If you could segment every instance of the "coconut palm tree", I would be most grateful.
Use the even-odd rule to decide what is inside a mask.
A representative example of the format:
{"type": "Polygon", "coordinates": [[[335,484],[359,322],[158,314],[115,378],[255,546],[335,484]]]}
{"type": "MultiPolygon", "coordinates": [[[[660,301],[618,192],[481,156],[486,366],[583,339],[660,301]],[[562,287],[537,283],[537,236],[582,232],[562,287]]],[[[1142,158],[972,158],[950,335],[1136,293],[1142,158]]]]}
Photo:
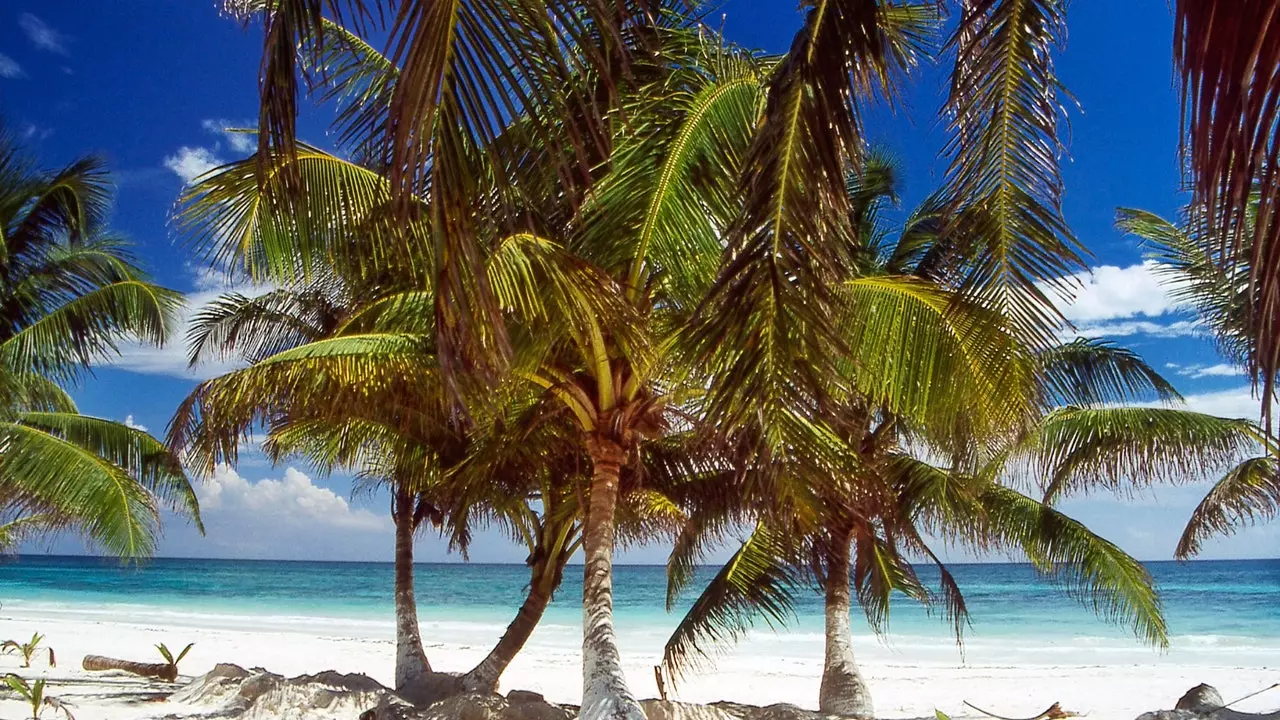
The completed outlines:
{"type": "Polygon", "coordinates": [[[936,194],[911,213],[895,238],[883,224],[884,206],[893,200],[897,168],[872,152],[847,185],[853,239],[845,287],[884,286],[912,295],[919,307],[892,312],[855,295],[841,323],[851,360],[833,363],[844,379],[845,395],[832,393],[811,413],[849,457],[830,482],[814,482],[810,459],[793,451],[775,458],[780,479],[802,478],[809,495],[740,497],[737,504],[720,505],[721,516],[694,516],[671,561],[671,600],[677,595],[700,548],[747,518],[758,521],[757,529],[693,605],[668,643],[663,663],[673,681],[709,638],[740,635],[759,612],[774,623],[787,620],[796,581],[811,577],[824,594],[826,607],[826,655],[818,705],[822,712],[862,718],[874,717],[871,695],[855,661],[849,620],[853,590],[873,629],[882,630],[894,589],[926,603],[940,599],[959,634],[967,616],[962,591],[924,538],[934,536],[979,549],[1019,551],[1131,625],[1141,637],[1160,644],[1165,640],[1164,624],[1149,576],[1139,563],[1074,520],[1002,482],[993,462],[1008,462],[1007,445],[1027,433],[1038,408],[1065,401],[1111,401],[1127,393],[1174,397],[1172,388],[1132,353],[1093,342],[1038,353],[1021,348],[1021,340],[1005,332],[1001,313],[965,298],[961,284],[948,278],[955,257],[944,239],[946,198],[936,194]],[[926,558],[938,566],[942,587],[939,599],[919,581],[906,555],[926,558]],[[894,347],[892,373],[869,373],[873,347],[894,347]],[[914,334],[900,336],[884,319],[910,320],[914,334]],[[910,396],[915,387],[931,388],[928,395],[910,396]]]}
{"type": "MultiPolygon", "coordinates": [[[[575,427],[565,425],[562,413],[548,413],[540,390],[532,397],[523,379],[504,392],[519,402],[492,402],[474,407],[467,431],[453,418],[432,351],[430,272],[422,272],[400,245],[383,243],[381,213],[390,194],[386,183],[359,166],[304,146],[299,152],[295,179],[309,189],[315,212],[301,217],[276,211],[256,182],[254,159],[222,167],[188,189],[180,224],[209,248],[206,252],[251,275],[264,266],[293,269],[298,287],[278,289],[254,298],[230,294],[200,312],[191,339],[192,361],[234,354],[253,365],[199,386],[176,416],[170,441],[201,460],[205,469],[234,458],[238,439],[259,421],[268,427],[266,447],[275,458],[298,454],[330,472],[335,466],[356,469],[365,477],[391,480],[397,535],[398,686],[419,684],[431,674],[418,635],[411,585],[412,534],[428,516],[449,533],[454,545],[465,552],[471,517],[482,511],[505,524],[530,550],[531,581],[527,598],[511,627],[486,659],[456,682],[432,677],[438,692],[495,688],[502,671],[528,639],[559,584],[565,564],[581,545],[580,468],[587,465],[575,427]],[[350,250],[346,253],[307,254],[320,243],[350,250]],[[346,217],[346,226],[309,221],[313,218],[346,217]],[[379,257],[379,266],[368,272],[365,252],[379,257]],[[385,373],[397,379],[384,385],[369,382],[385,373]],[[399,372],[412,364],[411,381],[399,372]]],[[[542,301],[526,286],[536,278],[559,277],[554,251],[533,236],[504,238],[488,261],[491,280],[506,313],[529,312],[542,329],[554,330],[542,301]]],[[[629,482],[622,495],[624,537],[641,537],[663,527],[674,527],[672,504],[629,482]]]]}
{"type": "Polygon", "coordinates": [[[0,538],[12,543],[35,532],[72,529],[110,553],[126,557],[146,556],[153,551],[162,508],[173,510],[201,527],[196,496],[175,456],[149,434],[117,422],[81,415],[66,390],[98,365],[118,354],[120,343],[137,338],[150,343],[163,343],[182,297],[151,282],[139,268],[126,243],[105,226],[112,196],[109,178],[101,161],[86,157],[54,171],[41,170],[8,133],[0,128],[0,448],[0,538]]]}
{"type": "MultiPolygon", "coordinates": [[[[427,205],[422,220],[431,230],[432,253],[440,258],[436,279],[437,344],[448,381],[463,373],[491,375],[510,355],[495,296],[487,285],[479,245],[482,225],[473,214],[456,212],[478,201],[477,177],[486,173],[501,178],[520,150],[496,142],[513,118],[523,117],[527,131],[558,160],[562,187],[571,195],[599,158],[608,134],[602,121],[632,67],[637,49],[648,49],[648,37],[667,15],[663,0],[468,0],[448,6],[430,6],[411,0],[224,0],[224,8],[247,23],[260,19],[264,35],[262,72],[260,76],[260,159],[264,162],[293,157],[298,147],[295,130],[299,77],[313,88],[330,88],[329,67],[321,60],[336,47],[343,52],[349,39],[328,31],[332,24],[352,29],[358,36],[386,35],[384,55],[396,73],[361,77],[360,99],[338,118],[342,144],[361,148],[363,158],[387,173],[400,221],[406,220],[417,204],[427,205]],[[588,75],[602,79],[589,89],[573,78],[588,75]],[[571,114],[580,120],[569,127],[560,122],[571,114]],[[388,81],[403,74],[403,82],[388,81]]],[[[519,204],[524,189],[518,181],[487,186],[507,202],[519,204]]],[[[286,176],[275,193],[275,202],[297,202],[299,186],[286,176]]],[[[496,219],[510,231],[521,226],[506,212],[496,219]]]]}
{"type": "Polygon", "coordinates": [[[1242,363],[1259,389],[1261,415],[1269,433],[1280,370],[1280,219],[1280,176],[1276,169],[1280,151],[1280,80],[1273,71],[1280,61],[1280,30],[1274,20],[1280,11],[1278,0],[1227,2],[1220,0],[1178,0],[1175,9],[1174,57],[1182,90],[1183,149],[1196,208],[1193,216],[1212,241],[1200,248],[1219,269],[1242,278],[1247,302],[1241,310],[1249,319],[1242,363]]]}

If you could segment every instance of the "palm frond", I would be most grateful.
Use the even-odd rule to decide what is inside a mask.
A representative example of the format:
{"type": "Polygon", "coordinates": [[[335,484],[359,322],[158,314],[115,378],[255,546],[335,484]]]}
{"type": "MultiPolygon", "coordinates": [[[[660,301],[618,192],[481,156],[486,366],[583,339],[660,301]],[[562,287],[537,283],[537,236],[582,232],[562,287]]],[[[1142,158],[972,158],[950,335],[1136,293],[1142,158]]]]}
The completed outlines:
{"type": "Polygon", "coordinates": [[[154,497],[124,469],[86,448],[37,428],[4,421],[0,427],[6,451],[0,457],[0,477],[5,509],[24,516],[43,515],[68,520],[90,540],[109,552],[124,557],[148,556],[153,550],[159,519],[154,497]]]}
{"type": "Polygon", "coordinates": [[[117,353],[120,341],[136,337],[152,344],[163,344],[172,326],[183,297],[178,293],[141,280],[126,280],[99,287],[80,295],[53,309],[0,342],[0,355],[10,369],[33,372],[60,379],[73,379],[95,361],[106,359],[117,353]]]}
{"type": "Polygon", "coordinates": [[[420,336],[389,333],[368,333],[323,339],[278,353],[249,367],[201,383],[182,403],[170,424],[167,443],[203,472],[210,472],[219,462],[235,462],[239,444],[258,423],[275,420],[284,412],[300,413],[312,407],[316,415],[332,417],[334,412],[379,417],[374,411],[392,412],[401,408],[408,410],[415,399],[440,397],[439,371],[427,342],[420,336]]]}
{"type": "Polygon", "coordinates": [[[928,591],[921,583],[910,563],[901,553],[894,542],[877,534],[873,529],[863,527],[855,534],[852,564],[853,583],[859,602],[870,625],[875,632],[884,632],[888,623],[891,598],[895,592],[900,592],[908,597],[927,603],[929,599],[928,591]]]}
{"type": "Polygon", "coordinates": [[[1254,322],[1247,267],[1222,267],[1215,251],[1216,239],[1204,234],[1204,224],[1195,221],[1189,212],[1183,224],[1177,225],[1151,212],[1122,208],[1117,211],[1116,225],[1118,229],[1141,238],[1148,249],[1148,257],[1156,263],[1155,270],[1165,280],[1170,296],[1178,304],[1195,310],[1199,320],[1211,330],[1220,351],[1232,362],[1244,366],[1248,361],[1251,339],[1254,334],[1254,322]]]}
{"type": "Polygon", "coordinates": [[[665,645],[661,668],[674,685],[686,672],[709,662],[708,655],[739,639],[752,625],[756,618],[762,618],[771,625],[783,625],[794,616],[792,592],[797,578],[788,559],[789,550],[783,537],[767,526],[758,525],[752,534],[709,583],[682,619],[665,645]]]}
{"type": "Polygon", "coordinates": [[[588,258],[605,268],[617,267],[633,302],[644,294],[651,278],[663,285],[663,296],[691,311],[711,282],[722,248],[720,239],[738,208],[735,183],[763,107],[765,63],[747,53],[724,47],[718,35],[707,38],[698,33],[692,58],[672,57],[675,69],[641,95],[630,122],[634,130],[616,139],[611,172],[601,180],[585,207],[583,251],[591,250],[588,258]]]}
{"type": "Polygon", "coordinates": [[[935,6],[884,4],[868,0],[829,0],[805,4],[808,14],[787,55],[774,71],[761,125],[746,156],[742,186],[746,202],[737,221],[728,230],[721,268],[689,336],[695,358],[713,364],[725,379],[714,391],[708,412],[728,431],[762,416],[767,420],[805,404],[813,389],[797,391],[797,385],[836,375],[829,362],[844,351],[842,341],[832,324],[835,285],[853,264],[848,252],[851,229],[845,171],[863,156],[861,109],[878,96],[892,95],[897,76],[917,65],[918,39],[933,23],[935,6]]]}
{"type": "Polygon", "coordinates": [[[1161,483],[1186,483],[1219,471],[1252,452],[1265,441],[1259,428],[1250,421],[1222,418],[1180,409],[1127,407],[1089,408],[1066,407],[1047,414],[1018,450],[1028,460],[1029,472],[1044,490],[1046,503],[1066,496],[1099,488],[1120,492],[1161,483]]]}
{"type": "Polygon", "coordinates": [[[326,336],[336,329],[342,311],[321,291],[279,289],[254,297],[236,293],[228,293],[201,307],[193,316],[187,333],[188,359],[191,368],[205,361],[237,357],[252,363],[283,351],[326,336]]]}
{"type": "Polygon", "coordinates": [[[1035,357],[1044,395],[1042,403],[1047,410],[1062,405],[1092,406],[1144,400],[1154,398],[1166,403],[1180,401],[1181,397],[1170,383],[1135,352],[1105,340],[1080,338],[1068,343],[1060,344],[1038,352],[1035,357]]]}
{"type": "Polygon", "coordinates": [[[404,222],[393,222],[391,188],[383,175],[307,145],[299,145],[292,158],[281,158],[271,172],[260,178],[255,157],[230,163],[211,171],[186,189],[178,202],[177,227],[197,253],[213,265],[258,282],[287,286],[331,272],[352,286],[377,275],[379,268],[393,268],[420,287],[430,287],[434,257],[423,205],[404,222]],[[287,172],[306,194],[287,203],[278,200],[287,172]]]}
{"type": "Polygon", "coordinates": [[[1280,372],[1280,131],[1280,76],[1273,71],[1280,63],[1280,25],[1275,21],[1280,8],[1278,0],[1226,2],[1219,0],[1177,0],[1175,14],[1174,56],[1182,88],[1183,146],[1198,214],[1214,236],[1213,251],[1217,264],[1232,274],[1247,277],[1248,316],[1251,320],[1244,362],[1260,389],[1261,415],[1270,428],[1276,380],[1280,372]]]}
{"type": "Polygon", "coordinates": [[[1046,286],[1062,295],[1070,292],[1070,275],[1084,268],[1083,248],[1067,226],[1061,205],[1063,187],[1058,158],[1064,153],[1058,130],[1064,112],[1059,100],[1060,84],[1054,71],[1054,53],[1065,43],[1065,4],[1064,0],[975,0],[966,4],[949,46],[956,59],[946,110],[952,135],[944,152],[950,159],[947,184],[952,200],[946,234],[954,236],[949,244],[963,250],[963,284],[965,292],[980,298],[1009,319],[1033,344],[1048,345],[1063,319],[1040,287],[1046,286]]]}
{"type": "Polygon", "coordinates": [[[203,528],[197,496],[178,459],[165,445],[148,433],[110,420],[64,412],[25,412],[20,415],[20,422],[87,450],[97,457],[122,470],[168,509],[190,520],[203,533],[203,528]]]}
{"type": "Polygon", "coordinates": [[[1086,526],[1045,504],[999,485],[991,485],[982,494],[982,504],[990,519],[989,526],[993,532],[1000,534],[1008,546],[1020,548],[1039,569],[1065,585],[1067,592],[1088,604],[1106,620],[1127,624],[1138,638],[1161,648],[1168,647],[1168,630],[1154,581],[1143,565],[1115,545],[1091,532],[1086,526]]]}
{"type": "Polygon", "coordinates": [[[1184,560],[1198,554],[1202,541],[1214,535],[1230,535],[1242,526],[1275,518],[1280,511],[1280,469],[1274,456],[1250,458],[1232,469],[1218,481],[1197,506],[1181,536],[1175,554],[1178,559],[1184,560]]]}
{"type": "Polygon", "coordinates": [[[931,437],[944,450],[949,438],[990,438],[1008,431],[1029,416],[1034,400],[1030,359],[1023,355],[996,315],[925,282],[905,277],[875,276],[850,281],[842,287],[846,305],[840,308],[840,327],[850,353],[848,361],[837,365],[861,398],[891,414],[918,424],[922,436],[931,437]]]}

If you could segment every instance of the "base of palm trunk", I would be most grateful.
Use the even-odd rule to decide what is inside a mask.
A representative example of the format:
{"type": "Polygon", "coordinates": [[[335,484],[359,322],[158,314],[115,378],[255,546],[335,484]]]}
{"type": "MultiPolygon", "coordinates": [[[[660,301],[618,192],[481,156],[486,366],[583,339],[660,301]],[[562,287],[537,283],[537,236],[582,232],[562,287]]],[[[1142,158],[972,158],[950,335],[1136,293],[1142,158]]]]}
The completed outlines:
{"type": "Polygon", "coordinates": [[[874,720],[875,714],[869,689],[856,668],[851,671],[846,668],[836,667],[827,669],[824,673],[820,687],[819,708],[822,713],[860,720],[874,720]]]}

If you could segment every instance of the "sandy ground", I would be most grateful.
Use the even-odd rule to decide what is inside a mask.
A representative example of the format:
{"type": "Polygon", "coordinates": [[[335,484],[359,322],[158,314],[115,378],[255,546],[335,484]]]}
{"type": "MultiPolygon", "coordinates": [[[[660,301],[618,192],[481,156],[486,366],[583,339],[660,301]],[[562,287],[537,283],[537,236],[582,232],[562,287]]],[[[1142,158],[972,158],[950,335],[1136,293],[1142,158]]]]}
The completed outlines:
{"type": "MultiPolygon", "coordinates": [[[[329,669],[364,673],[389,684],[393,667],[393,644],[390,638],[358,637],[328,627],[274,631],[25,616],[5,608],[0,614],[0,638],[27,638],[38,629],[55,650],[59,665],[50,669],[44,652],[31,669],[24,669],[13,655],[0,656],[0,671],[48,679],[48,693],[72,704],[77,720],[145,720],[199,715],[200,709],[175,705],[162,699],[173,687],[121,675],[86,673],[78,667],[84,654],[102,654],[149,662],[160,660],[153,644],[164,641],[170,648],[197,643],[180,668],[185,678],[201,674],[220,661],[259,667],[290,676],[329,669]]],[[[980,717],[962,705],[966,700],[1008,717],[1031,717],[1053,702],[1093,718],[1132,719],[1144,711],[1171,707],[1184,691],[1202,681],[1218,687],[1228,701],[1280,681],[1280,656],[1261,667],[1255,654],[1248,657],[1249,665],[1233,666],[1218,653],[1214,664],[1198,665],[1195,657],[1154,656],[1150,662],[1128,662],[1100,653],[1098,663],[1075,661],[1070,664],[1009,663],[988,660],[963,665],[912,661],[909,653],[870,652],[862,662],[883,718],[933,718],[936,708],[957,717],[980,717]]],[[[799,658],[780,652],[776,641],[763,636],[720,661],[717,670],[680,685],[676,697],[696,703],[725,699],[755,704],[790,702],[805,707],[815,707],[822,658],[799,658]]],[[[562,637],[536,637],[504,677],[504,687],[536,690],[553,701],[576,702],[579,696],[579,654],[565,648],[562,637]]],[[[475,642],[429,643],[429,654],[439,670],[461,670],[471,666],[486,651],[488,639],[475,642]]],[[[633,688],[640,696],[656,695],[651,664],[627,667],[633,688]]],[[[1236,706],[1242,710],[1263,711],[1280,707],[1280,689],[1236,706]]],[[[17,720],[28,716],[22,705],[8,696],[0,701],[0,719],[17,720]]],[[[423,634],[431,638],[433,628],[427,623],[423,634]]]]}

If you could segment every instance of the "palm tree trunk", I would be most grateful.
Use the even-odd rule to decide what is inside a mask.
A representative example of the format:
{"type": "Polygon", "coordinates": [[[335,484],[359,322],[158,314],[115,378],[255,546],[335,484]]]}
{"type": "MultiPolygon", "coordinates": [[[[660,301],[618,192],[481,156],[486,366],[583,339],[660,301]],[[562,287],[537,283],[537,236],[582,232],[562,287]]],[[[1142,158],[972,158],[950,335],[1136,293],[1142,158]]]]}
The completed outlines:
{"type": "Polygon", "coordinates": [[[423,679],[431,670],[424,651],[418,623],[413,572],[414,498],[412,493],[402,487],[396,487],[393,508],[393,516],[395,527],[395,542],[394,597],[396,620],[396,651],[395,684],[397,689],[423,679]]]}
{"type": "Polygon", "coordinates": [[[468,692],[497,692],[500,677],[533,633],[551,599],[550,593],[544,592],[541,584],[531,584],[528,594],[517,614],[499,641],[487,656],[474,668],[463,676],[462,683],[463,689],[468,692]]]}
{"type": "Polygon", "coordinates": [[[834,546],[828,549],[825,588],[825,648],[824,671],[820,687],[819,712],[864,720],[875,718],[870,692],[855,661],[852,647],[851,620],[850,557],[851,533],[835,533],[834,546]]]}
{"type": "Polygon", "coordinates": [[[622,669],[613,622],[612,603],[612,557],[615,533],[614,517],[619,487],[620,468],[625,458],[623,449],[616,441],[596,434],[588,439],[587,447],[593,463],[593,473],[584,539],[585,560],[583,586],[583,661],[584,683],[580,720],[646,720],[644,712],[627,687],[622,669]]]}
{"type": "Polygon", "coordinates": [[[105,671],[118,670],[128,672],[139,676],[156,678],[169,682],[174,682],[178,676],[177,665],[166,663],[142,663],[95,655],[86,655],[82,661],[82,668],[87,671],[105,671]]]}

